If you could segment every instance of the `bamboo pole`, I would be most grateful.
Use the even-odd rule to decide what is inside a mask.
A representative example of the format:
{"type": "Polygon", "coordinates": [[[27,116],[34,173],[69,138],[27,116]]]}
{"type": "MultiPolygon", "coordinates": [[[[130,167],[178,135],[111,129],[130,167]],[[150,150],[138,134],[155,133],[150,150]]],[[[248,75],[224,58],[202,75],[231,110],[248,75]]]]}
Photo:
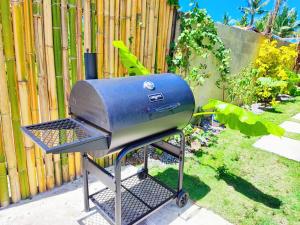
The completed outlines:
{"type": "MultiPolygon", "coordinates": [[[[126,42],[126,0],[121,0],[120,3],[120,34],[120,40],[122,40],[125,44],[126,42]]],[[[119,65],[118,74],[120,77],[124,75],[124,70],[125,70],[124,66],[120,63],[119,65]]]]}
{"type": "MultiPolygon", "coordinates": [[[[64,90],[64,98],[66,115],[67,117],[69,113],[68,110],[70,90],[69,66],[68,49],[68,33],[67,12],[67,0],[62,0],[61,3],[61,19],[62,39],[62,71],[64,90]]],[[[68,164],[69,178],[72,182],[75,178],[75,158],[74,153],[68,153],[68,164]]]]}
{"type": "Polygon", "coordinates": [[[139,0],[132,0],[131,12],[131,16],[130,33],[131,43],[130,48],[131,52],[135,53],[136,39],[136,21],[137,5],[137,1],[141,1],[139,0]]]}
{"type": "MultiPolygon", "coordinates": [[[[48,93],[47,74],[47,70],[45,52],[44,34],[43,23],[43,13],[42,0],[35,0],[33,5],[34,13],[34,26],[35,44],[38,74],[38,89],[39,101],[41,120],[42,122],[46,122],[50,120],[49,101],[48,93]]],[[[52,154],[44,154],[46,174],[46,185],[47,189],[51,189],[55,186],[54,175],[54,169],[53,162],[52,158],[53,158],[52,154]]]]}
{"type": "MultiPolygon", "coordinates": [[[[22,21],[24,17],[23,10],[23,5],[20,0],[12,1],[11,7],[12,7],[13,28],[14,34],[15,53],[16,59],[17,77],[19,96],[20,100],[21,118],[22,125],[28,125],[32,124],[32,119],[31,115],[30,106],[28,82],[26,63],[24,36],[24,29],[22,21]]],[[[29,138],[25,136],[24,139],[24,145],[26,150],[27,166],[28,175],[30,192],[32,196],[36,195],[37,191],[36,171],[35,164],[34,144],[29,138]]]]}
{"type": "Polygon", "coordinates": [[[149,71],[153,72],[151,63],[152,65],[153,50],[154,38],[153,33],[154,35],[154,30],[155,24],[154,26],[155,18],[155,1],[151,0],[153,1],[150,1],[149,10],[149,18],[148,31],[149,35],[148,42],[148,50],[147,59],[145,63],[146,67],[150,70],[149,71]]]}
{"type": "Polygon", "coordinates": [[[2,119],[0,116],[0,205],[1,207],[5,207],[9,205],[9,197],[8,184],[7,177],[6,162],[4,153],[4,149],[2,137],[2,119]]]}
{"type": "MultiPolygon", "coordinates": [[[[174,10],[174,6],[171,6],[170,14],[169,16],[169,20],[167,36],[166,54],[166,58],[169,55],[170,51],[170,45],[172,40],[171,40],[173,25],[174,15],[175,11],[174,10]]],[[[165,64],[165,69],[166,73],[168,70],[168,66],[166,62],[165,64]]]]}
{"type": "MultiPolygon", "coordinates": [[[[32,118],[32,123],[37,124],[39,121],[39,108],[38,104],[37,85],[35,61],[33,30],[32,0],[24,0],[24,17],[25,39],[25,48],[27,61],[28,75],[29,87],[30,103],[32,118]]],[[[42,151],[36,144],[35,147],[35,156],[37,175],[38,184],[39,192],[43,192],[46,191],[46,182],[42,151]]]]}
{"type": "Polygon", "coordinates": [[[142,20],[141,22],[142,5],[142,1],[140,0],[138,0],[137,3],[136,21],[136,41],[135,39],[136,45],[135,51],[135,55],[138,59],[140,56],[140,44],[141,32],[141,28],[142,20]]]}
{"type": "Polygon", "coordinates": [[[109,48],[109,59],[108,57],[109,63],[109,78],[112,78],[114,75],[114,48],[113,43],[114,39],[115,19],[115,0],[111,1],[110,0],[109,9],[109,42],[108,40],[109,48]]]}
{"type": "MultiPolygon", "coordinates": [[[[120,0],[115,0],[115,15],[114,36],[114,40],[119,40],[120,38],[120,4],[120,0]]],[[[114,76],[117,77],[119,76],[118,72],[119,62],[119,57],[118,50],[117,48],[113,48],[114,50],[114,76]]]]}
{"type": "MultiPolygon", "coordinates": [[[[8,89],[6,80],[6,76],[5,69],[0,69],[0,88],[1,92],[0,99],[0,121],[1,119],[0,128],[3,134],[0,134],[0,138],[3,138],[3,142],[0,144],[0,148],[3,148],[6,157],[8,174],[10,182],[9,181],[12,201],[14,203],[18,202],[21,198],[19,178],[17,170],[17,165],[15,153],[15,148],[13,140],[12,132],[13,130],[11,122],[10,107],[9,102],[8,89]]],[[[0,23],[0,68],[5,68],[5,59],[3,53],[2,30],[2,26],[0,23]]],[[[2,206],[5,206],[4,200],[0,202],[2,206]]],[[[0,191],[2,192],[2,188],[0,191]]]]}
{"type": "Polygon", "coordinates": [[[150,13],[150,0],[147,0],[146,9],[146,16],[145,33],[144,50],[143,60],[143,64],[147,67],[147,65],[146,65],[148,61],[149,47],[149,37],[150,39],[149,34],[150,36],[149,31],[149,27],[150,15],[149,17],[150,13]]]}
{"type": "Polygon", "coordinates": [[[98,77],[99,79],[103,77],[103,66],[104,48],[104,16],[103,18],[104,10],[104,4],[103,0],[97,0],[97,65],[98,77]]]}
{"type": "Polygon", "coordinates": [[[125,42],[127,47],[130,47],[131,43],[130,34],[131,34],[130,32],[131,20],[132,4],[132,0],[127,0],[126,3],[126,31],[125,35],[126,33],[126,39],[125,37],[126,42],[125,42]]]}
{"type": "MultiPolygon", "coordinates": [[[[69,23],[69,29],[70,49],[70,56],[69,56],[71,68],[71,82],[72,86],[76,83],[77,79],[77,59],[76,54],[77,56],[76,45],[77,45],[76,42],[76,0],[68,0],[69,10],[69,19],[68,17],[69,23]]],[[[78,32],[80,32],[79,29],[78,32]]]]}
{"type": "MultiPolygon", "coordinates": [[[[44,22],[44,26],[45,34],[45,46],[46,60],[48,80],[49,105],[50,113],[50,118],[51,120],[55,120],[59,118],[58,112],[57,95],[56,91],[55,68],[54,59],[53,44],[52,27],[52,23],[51,0],[44,0],[43,3],[44,22]]],[[[54,154],[53,156],[55,172],[55,177],[56,185],[61,185],[62,183],[61,160],[59,154],[54,154]]]]}
{"type": "Polygon", "coordinates": [[[96,22],[97,20],[96,3],[96,0],[91,0],[91,52],[96,53],[96,42],[97,26],[96,22]]]}
{"type": "MultiPolygon", "coordinates": [[[[58,107],[58,116],[60,120],[66,117],[64,98],[64,91],[62,61],[62,41],[61,36],[62,38],[61,25],[61,0],[52,0],[52,17],[53,39],[54,62],[55,68],[55,73],[56,91],[58,107]]],[[[63,182],[69,182],[69,170],[68,155],[69,154],[65,153],[60,154],[61,158],[62,176],[63,182]]],[[[65,134],[60,134],[63,135],[65,134]]]]}
{"type": "Polygon", "coordinates": [[[1,116],[0,119],[0,205],[1,207],[5,207],[9,205],[9,192],[8,187],[7,174],[5,157],[3,144],[2,137],[2,126],[1,128],[2,123],[1,116]]]}
{"type": "Polygon", "coordinates": [[[165,12],[166,8],[165,0],[160,0],[159,17],[158,27],[157,44],[157,72],[160,73],[163,71],[162,59],[163,55],[163,44],[164,27],[164,18],[166,11],[165,12]]]}
{"type": "Polygon", "coordinates": [[[164,19],[164,27],[168,29],[164,29],[163,38],[163,44],[162,49],[163,55],[161,59],[162,61],[162,72],[165,72],[166,64],[167,48],[168,39],[167,41],[168,34],[169,22],[171,10],[171,6],[166,2],[165,1],[166,13],[164,19]]]}
{"type": "Polygon", "coordinates": [[[155,5],[154,22],[154,29],[152,38],[153,40],[152,54],[151,67],[151,71],[152,73],[156,73],[155,62],[156,64],[156,57],[157,41],[157,34],[158,22],[159,6],[159,0],[155,0],[155,5]]]}
{"type": "MultiPolygon", "coordinates": [[[[76,51],[77,53],[77,80],[83,80],[85,76],[84,74],[83,65],[83,60],[82,41],[82,0],[76,0],[77,9],[76,14],[76,36],[76,43],[78,43],[76,51]]],[[[72,21],[69,21],[69,25],[71,22],[72,21]]],[[[75,0],[74,3],[75,5],[75,0]]]]}
{"type": "Polygon", "coordinates": [[[109,5],[110,1],[104,1],[104,78],[108,78],[109,76],[109,40],[109,21],[110,23],[109,16],[109,5]]]}
{"type": "Polygon", "coordinates": [[[22,136],[20,128],[20,122],[19,107],[17,94],[17,86],[15,78],[16,74],[15,65],[15,58],[13,42],[13,35],[11,23],[10,9],[10,5],[9,0],[0,0],[1,12],[1,17],[3,32],[3,41],[6,64],[7,76],[7,81],[9,93],[9,98],[11,105],[11,112],[13,132],[17,162],[18,167],[18,171],[20,182],[20,186],[21,196],[23,199],[28,197],[29,195],[28,176],[27,172],[26,159],[26,155],[22,139],[22,136]]]}
{"type": "Polygon", "coordinates": [[[61,19],[62,39],[62,72],[63,76],[64,92],[64,98],[66,115],[68,115],[69,97],[71,89],[70,86],[69,68],[69,64],[68,49],[69,51],[68,44],[68,25],[67,12],[68,14],[67,7],[67,0],[62,0],[61,3],[61,19]]]}
{"type": "Polygon", "coordinates": [[[84,3],[84,51],[87,52],[91,52],[91,0],[85,0],[84,3]]]}
{"type": "MultiPolygon", "coordinates": [[[[69,56],[71,68],[71,82],[72,86],[76,83],[77,79],[83,79],[82,59],[82,55],[81,44],[78,44],[78,48],[76,48],[77,44],[77,42],[81,43],[81,24],[80,26],[82,16],[81,11],[81,1],[75,0],[69,0],[69,24],[70,52],[70,56],[69,56]],[[77,15],[76,13],[76,6],[78,7],[77,9],[77,15]],[[76,24],[76,20],[77,22],[77,27],[76,24]],[[79,56],[78,58],[75,56],[79,56]],[[80,61],[79,59],[80,56],[80,61]]],[[[80,153],[76,153],[74,154],[75,158],[75,163],[76,177],[80,177],[81,175],[81,157],[80,153]]]]}
{"type": "Polygon", "coordinates": [[[142,64],[144,63],[144,59],[145,43],[145,35],[146,21],[147,5],[147,0],[141,0],[142,2],[141,9],[142,7],[141,18],[141,30],[140,51],[139,59],[142,64]]]}

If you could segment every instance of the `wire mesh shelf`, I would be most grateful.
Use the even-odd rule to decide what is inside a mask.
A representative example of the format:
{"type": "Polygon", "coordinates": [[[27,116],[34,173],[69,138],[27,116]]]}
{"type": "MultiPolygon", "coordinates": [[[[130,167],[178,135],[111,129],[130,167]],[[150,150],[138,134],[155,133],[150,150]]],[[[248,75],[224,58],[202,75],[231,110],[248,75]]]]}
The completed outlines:
{"type": "MultiPolygon", "coordinates": [[[[140,180],[137,174],[122,181],[121,196],[121,205],[122,225],[130,225],[135,223],[146,216],[151,212],[163,205],[176,196],[176,192],[170,188],[164,185],[158,181],[154,178],[148,175],[147,178],[140,180]]],[[[106,188],[90,196],[91,201],[107,216],[108,216],[111,221],[115,221],[115,193],[109,189],[106,188]]]]}
{"type": "Polygon", "coordinates": [[[87,126],[87,125],[70,118],[66,118],[68,119],[63,119],[44,123],[22,127],[22,130],[34,141],[47,152],[58,152],[58,153],[62,151],[66,152],[69,148],[81,145],[104,138],[103,134],[87,126]]]}

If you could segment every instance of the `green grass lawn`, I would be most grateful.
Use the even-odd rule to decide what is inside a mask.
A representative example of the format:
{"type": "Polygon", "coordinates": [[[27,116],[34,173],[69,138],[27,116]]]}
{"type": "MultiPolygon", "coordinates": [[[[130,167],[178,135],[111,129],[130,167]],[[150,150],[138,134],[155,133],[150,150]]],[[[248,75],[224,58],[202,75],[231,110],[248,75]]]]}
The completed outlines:
{"type": "MultiPolygon", "coordinates": [[[[189,192],[191,198],[199,205],[210,209],[229,221],[234,224],[252,224],[270,225],[281,224],[300,225],[300,163],[280,157],[280,156],[256,149],[252,145],[258,138],[248,138],[236,131],[227,129],[218,136],[218,143],[211,147],[202,149],[197,155],[186,158],[185,163],[184,189],[189,192]],[[218,172],[223,163],[226,165],[226,172],[218,172]]],[[[262,117],[279,124],[300,112],[300,98],[297,98],[296,102],[292,103],[287,103],[278,105],[275,112],[265,112],[262,117]]],[[[167,166],[164,168],[152,168],[150,173],[172,186],[176,188],[177,182],[177,166],[167,166]]],[[[287,134],[288,137],[300,140],[300,136],[293,134],[287,134]]]]}

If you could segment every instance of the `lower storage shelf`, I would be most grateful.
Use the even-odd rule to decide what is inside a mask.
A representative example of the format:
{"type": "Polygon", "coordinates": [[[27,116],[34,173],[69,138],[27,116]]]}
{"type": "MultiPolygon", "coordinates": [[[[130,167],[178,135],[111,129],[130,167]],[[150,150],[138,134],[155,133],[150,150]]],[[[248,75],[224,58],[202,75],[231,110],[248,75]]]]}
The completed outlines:
{"type": "MultiPolygon", "coordinates": [[[[163,184],[152,176],[148,175],[144,179],[140,179],[138,175],[134,175],[122,181],[121,194],[122,203],[121,206],[122,221],[122,225],[129,225],[134,224],[172,199],[176,198],[177,192],[163,184]]],[[[106,188],[90,196],[91,201],[108,217],[110,221],[115,221],[115,193],[109,189],[106,188]]]]}

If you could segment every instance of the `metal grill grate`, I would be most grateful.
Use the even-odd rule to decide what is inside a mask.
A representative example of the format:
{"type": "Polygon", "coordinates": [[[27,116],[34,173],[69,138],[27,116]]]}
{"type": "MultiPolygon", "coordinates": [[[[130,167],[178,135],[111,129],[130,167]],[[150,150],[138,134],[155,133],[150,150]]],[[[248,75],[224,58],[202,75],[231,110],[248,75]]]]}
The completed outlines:
{"type": "Polygon", "coordinates": [[[93,140],[97,139],[100,135],[90,129],[88,129],[85,125],[78,122],[73,119],[67,118],[69,119],[65,119],[44,123],[28,126],[22,128],[24,132],[28,135],[38,144],[45,150],[48,152],[55,150],[61,149],[69,145],[80,144],[86,143],[93,140]]]}
{"type": "MultiPolygon", "coordinates": [[[[140,180],[137,175],[136,175],[122,181],[122,204],[121,209],[122,221],[122,225],[128,225],[133,224],[143,217],[170,200],[175,197],[176,193],[172,190],[164,186],[149,175],[146,179],[140,180]]],[[[90,196],[93,203],[102,211],[113,221],[115,217],[114,213],[115,211],[115,193],[107,188],[90,196]]]]}
{"type": "Polygon", "coordinates": [[[155,208],[162,200],[163,199],[168,199],[173,196],[173,195],[172,191],[168,188],[163,186],[152,178],[152,176],[150,179],[149,175],[146,179],[140,181],[138,177],[134,176],[122,182],[123,187],[130,191],[132,193],[137,196],[151,208],[155,208]]]}

